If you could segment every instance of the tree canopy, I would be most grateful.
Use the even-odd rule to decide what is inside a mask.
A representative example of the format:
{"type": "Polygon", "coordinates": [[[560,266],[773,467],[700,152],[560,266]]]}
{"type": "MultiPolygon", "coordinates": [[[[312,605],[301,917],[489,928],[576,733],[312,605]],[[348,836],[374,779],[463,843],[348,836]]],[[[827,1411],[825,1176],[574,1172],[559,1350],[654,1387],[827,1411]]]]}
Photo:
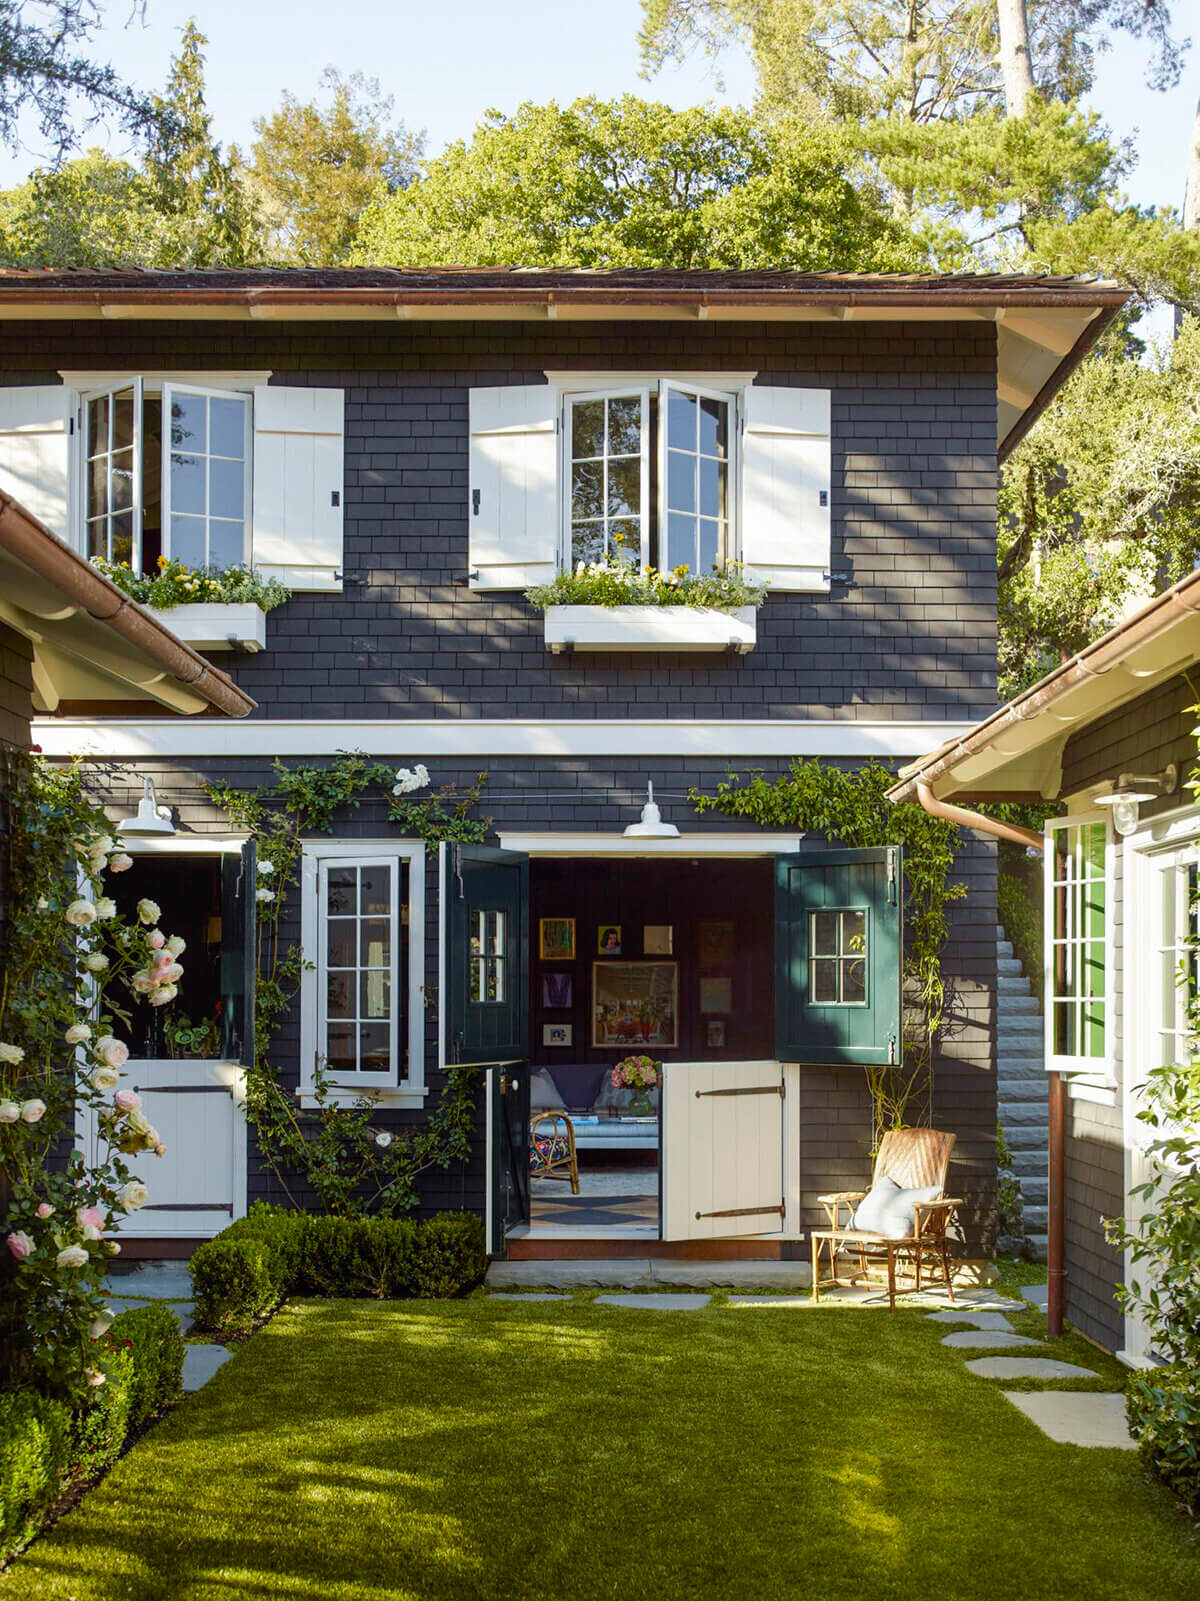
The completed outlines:
{"type": "Polygon", "coordinates": [[[569,106],[523,104],[512,117],[489,111],[470,142],[457,142],[429,163],[423,178],[366,211],[351,258],[362,263],[559,266],[768,267],[906,270],[919,266],[920,253],[909,232],[893,219],[871,180],[849,176],[854,153],[838,132],[788,120],[765,126],[743,111],[697,107],[683,111],[628,96],[615,100],[580,99],[569,106]]]}

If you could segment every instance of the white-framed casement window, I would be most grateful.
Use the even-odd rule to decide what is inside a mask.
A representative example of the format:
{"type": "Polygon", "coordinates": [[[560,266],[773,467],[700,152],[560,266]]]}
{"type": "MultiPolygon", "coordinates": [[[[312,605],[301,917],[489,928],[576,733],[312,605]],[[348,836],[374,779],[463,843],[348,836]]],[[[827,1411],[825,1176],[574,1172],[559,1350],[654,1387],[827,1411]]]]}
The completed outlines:
{"type": "Polygon", "coordinates": [[[1113,851],[1105,817],[1055,819],[1046,824],[1045,909],[1046,1068],[1052,1071],[1085,1074],[1098,1083],[1112,1084],[1112,912],[1114,881],[1113,851]]]}
{"type": "Polygon", "coordinates": [[[311,967],[302,980],[301,1098],[312,1097],[318,1066],[335,1090],[349,1096],[362,1092],[380,1093],[387,1102],[419,1104],[424,1095],[424,848],[421,842],[324,840],[305,843],[302,876],[302,944],[311,967]]]}
{"type": "Polygon", "coordinates": [[[747,373],[548,373],[546,383],[470,390],[470,586],[475,589],[517,589],[551,582],[557,574],[600,559],[706,574],[740,562],[748,577],[782,590],[827,591],[830,583],[831,493],[831,392],[794,385],[758,383],[747,373]]]}
{"type": "Polygon", "coordinates": [[[251,394],[136,378],[126,384],[83,393],[80,417],[82,476],[80,495],[86,555],[129,564],[136,573],[152,574],[161,555],[190,567],[226,568],[249,560],[252,412],[251,394]]]}

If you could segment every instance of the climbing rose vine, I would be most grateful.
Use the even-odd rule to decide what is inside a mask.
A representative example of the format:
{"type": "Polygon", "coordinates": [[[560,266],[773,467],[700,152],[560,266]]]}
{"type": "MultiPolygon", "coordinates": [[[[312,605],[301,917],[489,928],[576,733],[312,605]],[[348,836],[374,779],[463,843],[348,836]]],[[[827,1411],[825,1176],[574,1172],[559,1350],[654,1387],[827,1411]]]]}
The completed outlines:
{"type": "Polygon", "coordinates": [[[134,1089],[122,1086],[122,1071],[130,1058],[131,1007],[140,999],[155,1007],[171,1004],[183,975],[184,940],[162,931],[160,906],[144,898],[131,919],[122,918],[108,890],[110,879],[133,864],[110,834],[103,812],[86,797],[79,773],[20,756],[12,758],[9,807],[10,865],[4,966],[0,976],[0,1387],[30,1383],[53,1395],[75,1397],[106,1382],[107,1330],[112,1320],[100,1290],[105,1270],[120,1248],[112,1232],[121,1218],[145,1206],[150,1190],[133,1166],[166,1152],[134,1089]],[[90,1110],[97,1136],[87,1153],[75,1148],[76,1108],[90,1110]]]}

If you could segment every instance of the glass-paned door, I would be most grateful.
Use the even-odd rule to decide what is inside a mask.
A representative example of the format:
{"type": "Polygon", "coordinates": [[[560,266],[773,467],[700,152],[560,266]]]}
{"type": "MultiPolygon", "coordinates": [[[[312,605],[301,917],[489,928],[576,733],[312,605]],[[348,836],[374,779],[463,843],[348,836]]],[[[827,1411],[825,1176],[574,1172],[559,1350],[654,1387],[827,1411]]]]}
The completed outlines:
{"type": "Polygon", "coordinates": [[[141,529],[142,469],[142,380],[136,379],[132,383],[86,397],[83,410],[85,459],[84,508],[87,556],[128,565],[134,572],[142,572],[141,529]]]}

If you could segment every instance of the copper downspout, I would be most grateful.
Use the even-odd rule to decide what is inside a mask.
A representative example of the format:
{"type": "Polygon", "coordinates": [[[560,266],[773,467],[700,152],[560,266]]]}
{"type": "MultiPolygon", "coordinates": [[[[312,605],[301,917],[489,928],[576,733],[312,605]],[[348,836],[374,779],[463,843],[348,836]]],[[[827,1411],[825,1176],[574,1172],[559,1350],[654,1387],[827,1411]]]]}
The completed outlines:
{"type": "MultiPolygon", "coordinates": [[[[1056,1339],[1062,1335],[1066,1279],[1065,1248],[1065,1140],[1066,1106],[1065,1081],[1061,1073],[1050,1072],[1048,1076],[1048,1193],[1047,1220],[1047,1335],[1056,1339]]],[[[915,791],[921,806],[931,815],[969,829],[1021,844],[1042,854],[1044,850],[1044,836],[1027,829],[989,818],[965,808],[944,803],[935,797],[928,783],[918,779],[915,791]]]]}
{"type": "Polygon", "coordinates": [[[226,715],[242,718],[255,708],[256,702],[236,685],[231,678],[182,641],[63,542],[14,499],[0,491],[0,545],[77,605],[142,651],[174,679],[226,715]]]}

